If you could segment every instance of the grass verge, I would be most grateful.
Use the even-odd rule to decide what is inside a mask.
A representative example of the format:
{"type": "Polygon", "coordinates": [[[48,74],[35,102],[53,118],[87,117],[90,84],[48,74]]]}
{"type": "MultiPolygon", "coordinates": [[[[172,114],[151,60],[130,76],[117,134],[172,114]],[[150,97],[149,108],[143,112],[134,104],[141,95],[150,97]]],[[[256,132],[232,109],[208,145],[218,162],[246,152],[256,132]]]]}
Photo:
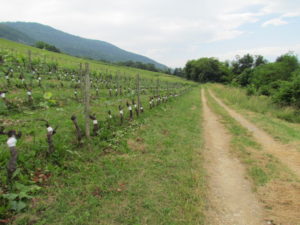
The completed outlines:
{"type": "Polygon", "coordinates": [[[219,98],[223,99],[224,102],[240,112],[253,122],[257,124],[271,135],[285,144],[289,144],[296,148],[300,151],[300,124],[295,122],[300,122],[300,116],[299,112],[297,113],[295,109],[289,108],[282,108],[272,103],[270,98],[265,96],[247,96],[245,90],[239,88],[229,87],[221,85],[211,84],[209,86],[219,98]]]}

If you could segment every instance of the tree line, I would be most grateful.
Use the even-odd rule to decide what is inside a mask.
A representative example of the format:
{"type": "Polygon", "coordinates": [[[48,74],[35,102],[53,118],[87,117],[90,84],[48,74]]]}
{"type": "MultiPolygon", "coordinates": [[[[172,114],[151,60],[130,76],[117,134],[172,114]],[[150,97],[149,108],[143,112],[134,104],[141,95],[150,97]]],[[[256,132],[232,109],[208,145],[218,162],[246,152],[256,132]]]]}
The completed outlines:
{"type": "Polygon", "coordinates": [[[59,53],[61,52],[60,49],[59,49],[53,45],[51,45],[47,43],[42,41],[37,41],[39,42],[36,42],[34,46],[37,48],[44,49],[50,51],[59,53]]]}
{"type": "Polygon", "coordinates": [[[157,68],[154,64],[150,63],[145,63],[137,61],[133,61],[129,60],[130,61],[127,61],[115,63],[117,65],[125,66],[130,67],[137,68],[150,71],[156,72],[160,72],[168,74],[172,74],[171,69],[169,68],[161,69],[157,68]]]}
{"type": "Polygon", "coordinates": [[[280,56],[273,62],[269,62],[261,55],[254,55],[247,54],[243,56],[238,56],[232,61],[228,61],[222,62],[215,58],[202,58],[195,60],[191,60],[187,62],[184,68],[176,68],[173,72],[174,75],[178,76],[201,83],[210,82],[216,82],[238,86],[246,88],[249,95],[264,95],[272,97],[273,101],[283,106],[293,106],[300,109],[300,64],[296,55],[290,52],[280,56]]]}

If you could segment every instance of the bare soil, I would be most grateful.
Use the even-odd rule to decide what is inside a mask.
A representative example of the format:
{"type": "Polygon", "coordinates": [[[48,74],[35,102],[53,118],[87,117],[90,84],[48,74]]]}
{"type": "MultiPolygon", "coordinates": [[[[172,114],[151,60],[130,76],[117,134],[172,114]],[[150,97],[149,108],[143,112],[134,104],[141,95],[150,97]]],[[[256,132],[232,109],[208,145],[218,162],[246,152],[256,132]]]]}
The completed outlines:
{"type": "Polygon", "coordinates": [[[251,184],[245,177],[245,170],[240,161],[230,154],[230,140],[231,138],[222,124],[218,121],[218,117],[210,109],[207,104],[204,91],[202,89],[202,96],[204,119],[205,143],[205,166],[207,170],[209,190],[208,197],[209,205],[207,215],[207,224],[214,225],[253,225],[266,224],[263,220],[263,211],[261,206],[255,195],[251,189],[251,184]]]}

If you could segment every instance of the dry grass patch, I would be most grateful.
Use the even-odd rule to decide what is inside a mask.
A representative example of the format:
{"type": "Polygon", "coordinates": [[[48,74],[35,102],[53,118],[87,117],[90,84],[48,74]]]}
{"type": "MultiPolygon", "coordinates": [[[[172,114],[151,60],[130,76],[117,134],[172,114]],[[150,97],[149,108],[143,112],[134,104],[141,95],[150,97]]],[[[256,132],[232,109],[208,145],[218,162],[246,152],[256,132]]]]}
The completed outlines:
{"type": "Polygon", "coordinates": [[[276,225],[278,224],[289,225],[300,225],[300,212],[299,214],[300,206],[300,183],[289,183],[275,180],[277,181],[272,181],[258,189],[258,193],[264,205],[268,212],[268,219],[274,221],[276,225]]]}
{"type": "Polygon", "coordinates": [[[145,144],[143,139],[139,137],[138,137],[134,139],[129,139],[127,140],[127,144],[129,148],[135,151],[137,151],[145,153],[146,151],[146,144],[145,144]]]}

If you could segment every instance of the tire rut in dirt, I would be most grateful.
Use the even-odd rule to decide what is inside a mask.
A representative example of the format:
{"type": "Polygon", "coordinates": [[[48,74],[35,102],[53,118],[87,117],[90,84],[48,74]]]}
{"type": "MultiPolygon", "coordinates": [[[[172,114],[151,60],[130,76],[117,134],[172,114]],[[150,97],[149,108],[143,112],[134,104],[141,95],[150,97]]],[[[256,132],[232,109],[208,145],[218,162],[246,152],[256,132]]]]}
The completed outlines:
{"type": "Polygon", "coordinates": [[[262,219],[263,217],[263,211],[255,195],[251,190],[251,185],[249,181],[245,179],[245,170],[239,161],[229,153],[230,147],[230,136],[222,124],[218,121],[218,117],[210,109],[207,104],[204,91],[202,89],[202,96],[204,120],[205,142],[206,149],[205,152],[205,164],[208,174],[209,193],[208,194],[209,208],[207,212],[207,224],[216,225],[254,225],[265,224],[262,219]]]}
{"type": "Polygon", "coordinates": [[[246,119],[240,114],[231,108],[226,105],[209,90],[209,94],[215,99],[217,103],[225,109],[229,114],[232,117],[237,121],[244,127],[250,131],[258,143],[260,143],[265,151],[273,155],[280,161],[284,164],[300,178],[300,153],[290,147],[287,147],[274,139],[274,138],[262,129],[261,129],[246,119]]]}

